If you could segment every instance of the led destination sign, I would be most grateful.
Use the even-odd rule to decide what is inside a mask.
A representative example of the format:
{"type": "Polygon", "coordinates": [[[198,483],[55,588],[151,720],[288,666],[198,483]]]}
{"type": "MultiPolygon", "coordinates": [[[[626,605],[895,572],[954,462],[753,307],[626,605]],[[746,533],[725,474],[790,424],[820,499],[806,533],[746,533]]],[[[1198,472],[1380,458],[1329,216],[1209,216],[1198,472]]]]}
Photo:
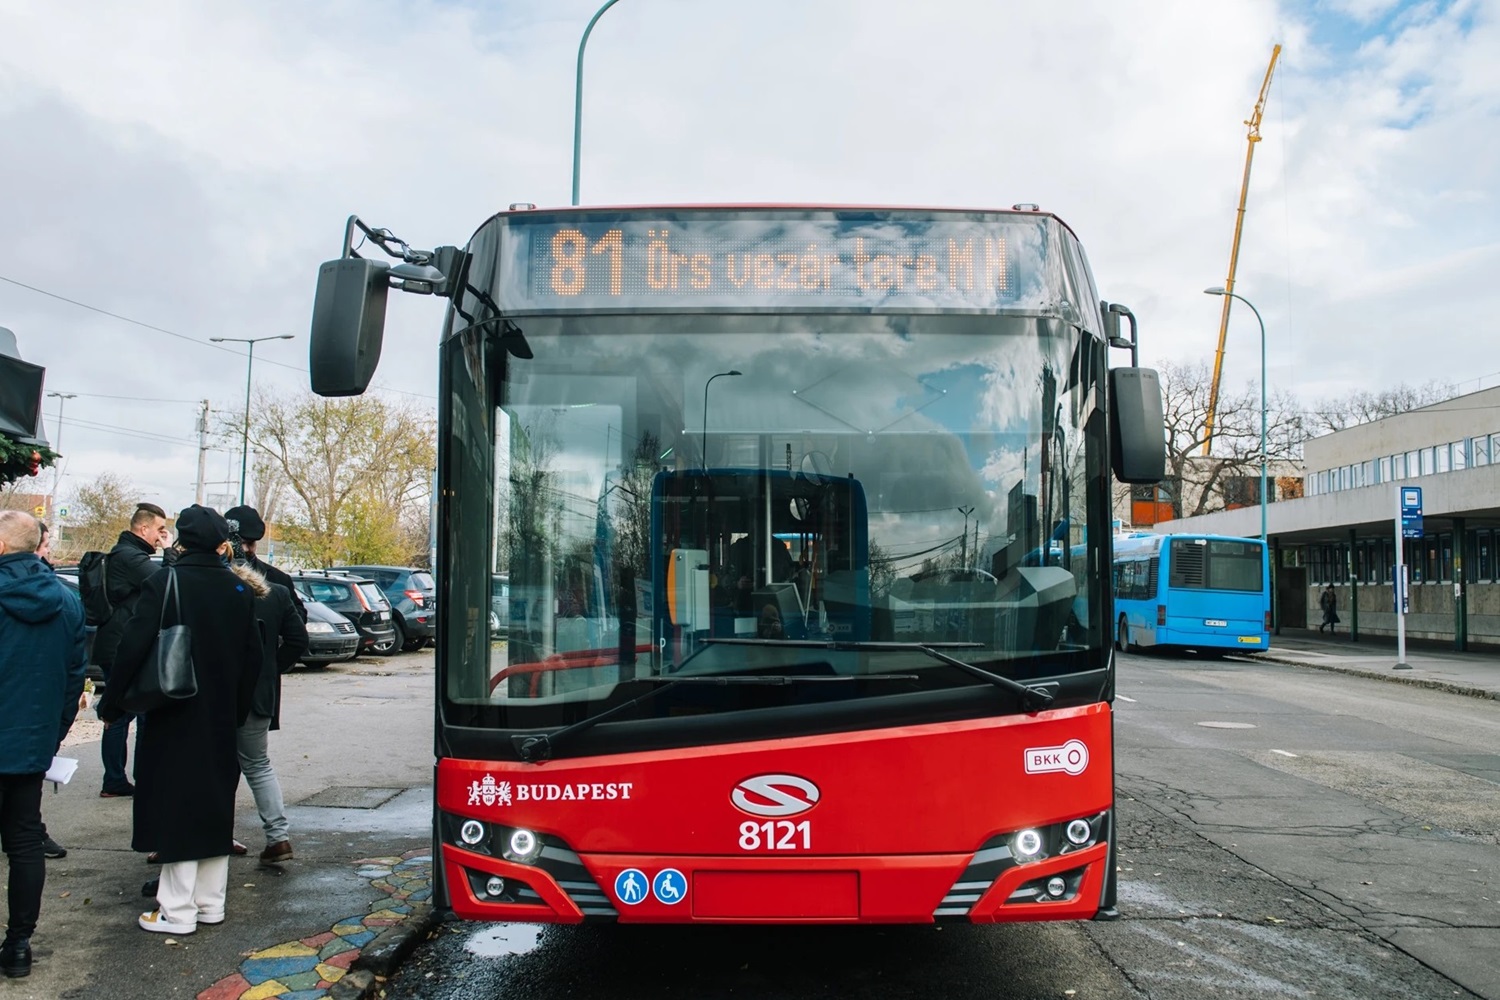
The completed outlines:
{"type": "Polygon", "coordinates": [[[970,219],[870,220],[689,217],[673,220],[627,218],[594,222],[513,220],[508,227],[501,301],[517,312],[731,308],[858,308],[986,310],[1057,300],[1057,283],[1048,279],[1048,218],[998,222],[970,219]]]}

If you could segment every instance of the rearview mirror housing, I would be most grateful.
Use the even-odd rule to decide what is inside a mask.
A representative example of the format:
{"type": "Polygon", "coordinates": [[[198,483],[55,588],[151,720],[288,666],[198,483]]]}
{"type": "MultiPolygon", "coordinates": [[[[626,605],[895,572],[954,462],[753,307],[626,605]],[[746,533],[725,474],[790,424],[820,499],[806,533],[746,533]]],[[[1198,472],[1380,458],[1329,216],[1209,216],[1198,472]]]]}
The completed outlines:
{"type": "Polygon", "coordinates": [[[1160,482],[1165,474],[1166,457],[1164,412],[1159,376],[1155,370],[1143,368],[1117,368],[1109,371],[1109,401],[1111,464],[1116,479],[1126,484],[1147,484],[1160,482]]]}
{"type": "Polygon", "coordinates": [[[341,258],[323,263],[320,267],[312,319],[309,360],[310,381],[313,391],[324,397],[359,395],[365,391],[373,377],[381,352],[389,286],[389,265],[381,261],[358,258],[341,258]]]}

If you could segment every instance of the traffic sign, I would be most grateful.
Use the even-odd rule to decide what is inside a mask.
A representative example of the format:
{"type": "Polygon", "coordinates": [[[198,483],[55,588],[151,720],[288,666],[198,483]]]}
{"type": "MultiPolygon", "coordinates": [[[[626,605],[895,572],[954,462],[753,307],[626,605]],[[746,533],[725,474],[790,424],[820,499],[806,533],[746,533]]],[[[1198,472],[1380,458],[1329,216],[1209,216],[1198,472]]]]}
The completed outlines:
{"type": "Polygon", "coordinates": [[[33,511],[34,515],[39,518],[44,517],[46,513],[46,506],[42,504],[34,506],[33,511]]]}
{"type": "Polygon", "coordinates": [[[59,505],[56,512],[59,519],[66,519],[69,515],[69,506],[65,504],[63,505],[59,505]]]}

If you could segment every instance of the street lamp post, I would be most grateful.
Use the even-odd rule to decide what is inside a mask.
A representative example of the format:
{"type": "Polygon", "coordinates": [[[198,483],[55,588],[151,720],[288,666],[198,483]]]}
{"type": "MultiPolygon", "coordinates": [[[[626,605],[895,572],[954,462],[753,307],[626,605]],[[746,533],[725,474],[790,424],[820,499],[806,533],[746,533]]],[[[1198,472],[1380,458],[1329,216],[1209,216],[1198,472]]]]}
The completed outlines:
{"type": "MultiPolygon", "coordinates": [[[[76,398],[77,394],[66,393],[55,391],[47,391],[46,396],[59,399],[59,409],[57,423],[56,439],[52,449],[61,455],[61,446],[63,423],[63,410],[65,403],[68,399],[76,398]]],[[[55,539],[57,533],[56,496],[59,485],[61,472],[61,464],[57,462],[54,466],[54,472],[51,496],[48,505],[48,516],[55,539]]]]}
{"type": "Polygon", "coordinates": [[[1267,520],[1266,516],[1267,494],[1267,463],[1266,446],[1267,427],[1266,376],[1266,347],[1264,323],[1257,309],[1249,300],[1238,294],[1218,286],[1204,289],[1205,294],[1223,296],[1237,299],[1249,307],[1256,316],[1260,329],[1261,347],[1260,412],[1260,538],[1264,546],[1267,538],[1267,520]]]}
{"type": "Polygon", "coordinates": [[[575,92],[575,115],[573,145],[572,178],[572,205],[577,206],[579,202],[582,94],[583,78],[583,64],[585,47],[593,27],[606,11],[619,0],[607,0],[596,12],[587,24],[580,41],[577,60],[575,92]]]}
{"type": "Polygon", "coordinates": [[[738,370],[729,370],[729,371],[717,373],[709,377],[705,383],[704,392],[704,401],[702,447],[702,461],[705,472],[707,469],[707,432],[709,387],[713,380],[719,377],[730,376],[739,376],[743,373],[738,370]]]}
{"type": "Polygon", "coordinates": [[[294,339],[294,335],[284,334],[255,338],[235,338],[215,337],[209,338],[212,343],[240,342],[248,344],[247,376],[244,415],[244,424],[242,430],[242,465],[240,478],[239,505],[246,503],[246,487],[248,456],[248,431],[250,415],[251,389],[251,382],[253,367],[253,352],[255,343],[271,340],[287,340],[294,339]]]}

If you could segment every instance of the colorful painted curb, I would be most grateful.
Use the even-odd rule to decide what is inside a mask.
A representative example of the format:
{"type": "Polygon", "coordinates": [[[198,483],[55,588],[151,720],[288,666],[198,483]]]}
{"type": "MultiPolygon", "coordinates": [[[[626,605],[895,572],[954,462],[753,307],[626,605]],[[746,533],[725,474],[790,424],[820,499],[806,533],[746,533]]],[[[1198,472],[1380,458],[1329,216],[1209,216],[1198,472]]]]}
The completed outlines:
{"type": "Polygon", "coordinates": [[[327,932],[255,951],[241,963],[239,970],[199,993],[197,1000],[312,1000],[327,997],[329,989],[345,976],[365,945],[388,927],[400,923],[412,910],[412,904],[427,901],[431,892],[431,853],[418,849],[397,857],[359,859],[358,875],[371,879],[372,886],[388,894],[390,898],[372,902],[369,913],[338,920],[327,932]]]}

